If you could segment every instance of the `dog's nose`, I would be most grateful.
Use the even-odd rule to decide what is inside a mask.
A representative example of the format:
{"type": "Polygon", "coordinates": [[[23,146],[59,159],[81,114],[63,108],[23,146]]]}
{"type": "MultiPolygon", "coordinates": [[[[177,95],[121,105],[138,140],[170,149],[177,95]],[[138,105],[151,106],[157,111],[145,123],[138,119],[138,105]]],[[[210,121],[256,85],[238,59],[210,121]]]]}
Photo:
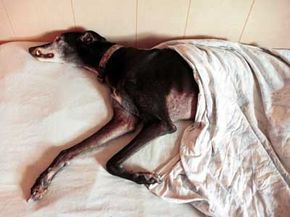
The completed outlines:
{"type": "Polygon", "coordinates": [[[30,47],[28,50],[30,54],[33,54],[33,52],[35,49],[35,47],[30,47]]]}

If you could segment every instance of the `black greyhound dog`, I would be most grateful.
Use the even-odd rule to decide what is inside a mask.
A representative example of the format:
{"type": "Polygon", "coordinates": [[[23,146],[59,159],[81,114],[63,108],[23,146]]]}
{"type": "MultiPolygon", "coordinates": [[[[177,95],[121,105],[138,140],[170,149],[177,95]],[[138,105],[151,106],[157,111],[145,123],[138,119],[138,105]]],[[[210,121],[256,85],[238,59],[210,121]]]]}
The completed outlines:
{"type": "Polygon", "coordinates": [[[124,178],[131,180],[139,184],[150,185],[161,181],[157,173],[145,172],[133,172],[123,167],[122,163],[130,156],[139,150],[144,144],[157,137],[177,131],[174,122],[181,120],[194,120],[196,112],[198,87],[193,78],[193,73],[191,68],[186,62],[176,51],[167,48],[163,49],[158,48],[146,50],[125,47],[112,43],[93,31],[84,32],[68,32],[59,36],[51,43],[29,48],[29,53],[40,61],[61,62],[69,62],[79,66],[88,68],[95,71],[99,79],[107,84],[111,91],[113,110],[113,118],[100,130],[83,141],[68,149],[61,151],[49,166],[36,180],[31,190],[31,200],[37,200],[42,198],[55,175],[75,157],[84,152],[94,149],[103,144],[135,130],[140,127],[140,131],[134,139],[107,162],[106,167],[109,173],[124,178]]]}

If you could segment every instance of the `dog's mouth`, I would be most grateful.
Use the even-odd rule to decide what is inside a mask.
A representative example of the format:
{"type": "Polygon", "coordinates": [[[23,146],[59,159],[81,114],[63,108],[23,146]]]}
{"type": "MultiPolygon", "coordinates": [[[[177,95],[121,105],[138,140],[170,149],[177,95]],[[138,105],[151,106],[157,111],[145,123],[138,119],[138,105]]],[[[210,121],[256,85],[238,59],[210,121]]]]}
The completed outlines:
{"type": "Polygon", "coordinates": [[[45,53],[39,48],[37,47],[33,47],[29,48],[29,53],[33,56],[39,58],[51,59],[55,56],[54,53],[51,52],[45,53]]]}

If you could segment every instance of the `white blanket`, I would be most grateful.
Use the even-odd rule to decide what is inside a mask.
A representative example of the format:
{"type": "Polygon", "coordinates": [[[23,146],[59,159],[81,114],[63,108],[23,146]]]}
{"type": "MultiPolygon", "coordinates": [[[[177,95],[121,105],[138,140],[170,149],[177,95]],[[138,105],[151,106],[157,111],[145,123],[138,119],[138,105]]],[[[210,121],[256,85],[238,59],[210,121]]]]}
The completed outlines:
{"type": "Polygon", "coordinates": [[[268,50],[224,41],[212,40],[184,40],[182,41],[173,41],[162,44],[157,47],[168,47],[176,50],[189,64],[193,69],[194,77],[198,84],[200,91],[197,110],[196,123],[186,129],[181,141],[180,156],[175,162],[170,162],[163,171],[165,182],[150,187],[151,191],[162,198],[181,203],[190,203],[207,215],[220,216],[289,216],[290,206],[290,180],[289,176],[290,168],[290,50],[268,50]]]}
{"type": "MultiPolygon", "coordinates": [[[[98,83],[94,75],[84,70],[64,64],[45,63],[37,61],[27,52],[27,47],[40,43],[8,43],[0,46],[0,216],[15,217],[57,217],[98,217],[151,217],[156,216],[177,217],[200,216],[190,205],[169,203],[151,194],[145,187],[117,177],[112,176],[105,171],[104,167],[106,160],[125,144],[131,137],[116,141],[95,153],[75,160],[54,179],[47,195],[40,202],[26,203],[32,185],[37,176],[44,170],[57,154],[61,150],[74,144],[83,139],[98,129],[110,119],[111,113],[107,89],[98,83]]],[[[145,149],[131,159],[131,163],[138,161],[140,167],[148,166],[148,162],[156,162],[147,169],[152,170],[160,163],[168,161],[165,153],[162,148],[162,144],[166,145],[167,152],[169,143],[173,147],[178,134],[163,137],[154,141],[145,149]]]]}

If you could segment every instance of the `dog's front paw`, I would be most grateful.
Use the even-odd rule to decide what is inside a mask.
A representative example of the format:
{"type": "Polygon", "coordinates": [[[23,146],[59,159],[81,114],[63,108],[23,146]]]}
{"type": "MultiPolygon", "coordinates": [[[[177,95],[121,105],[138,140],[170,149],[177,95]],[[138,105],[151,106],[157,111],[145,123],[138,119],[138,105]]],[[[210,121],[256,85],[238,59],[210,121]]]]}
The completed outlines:
{"type": "Polygon", "coordinates": [[[42,199],[43,197],[46,193],[50,184],[51,180],[50,178],[49,180],[48,174],[47,176],[45,172],[39,176],[35,182],[31,189],[31,195],[29,199],[29,200],[33,200],[36,201],[42,199]]]}
{"type": "Polygon", "coordinates": [[[45,194],[46,194],[48,187],[48,185],[37,184],[35,185],[31,188],[31,195],[29,199],[30,201],[30,199],[34,201],[36,201],[42,199],[45,194]]]}
{"type": "Polygon", "coordinates": [[[162,181],[161,176],[159,174],[147,172],[140,172],[135,174],[135,181],[139,184],[144,184],[148,186],[154,184],[163,182],[162,181]]]}

